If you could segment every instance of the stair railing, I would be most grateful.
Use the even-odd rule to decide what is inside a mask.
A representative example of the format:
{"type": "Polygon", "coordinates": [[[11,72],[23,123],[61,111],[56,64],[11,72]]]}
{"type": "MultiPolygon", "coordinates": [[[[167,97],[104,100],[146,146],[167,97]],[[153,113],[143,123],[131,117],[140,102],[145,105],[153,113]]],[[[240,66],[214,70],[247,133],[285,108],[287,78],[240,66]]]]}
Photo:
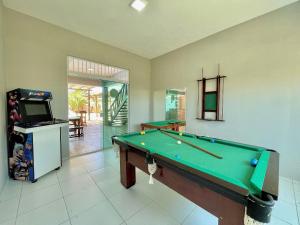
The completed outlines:
{"type": "Polygon", "coordinates": [[[113,102],[110,107],[109,112],[110,110],[110,119],[112,123],[115,120],[119,113],[122,107],[127,100],[128,96],[128,89],[127,84],[123,84],[123,85],[117,96],[115,98],[113,102]]]}

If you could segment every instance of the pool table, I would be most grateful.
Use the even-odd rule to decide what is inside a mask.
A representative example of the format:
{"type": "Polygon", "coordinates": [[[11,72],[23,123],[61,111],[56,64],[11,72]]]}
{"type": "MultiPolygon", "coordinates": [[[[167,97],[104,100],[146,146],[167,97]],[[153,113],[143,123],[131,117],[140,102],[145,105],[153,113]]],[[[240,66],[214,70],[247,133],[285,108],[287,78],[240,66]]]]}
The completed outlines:
{"type": "Polygon", "coordinates": [[[144,128],[155,129],[171,129],[177,131],[179,131],[180,127],[185,126],[185,121],[179,120],[165,120],[163,121],[153,121],[141,124],[141,129],[144,130],[146,129],[144,128]]]}
{"type": "Polygon", "coordinates": [[[151,175],[158,180],[217,217],[220,225],[234,225],[267,223],[270,221],[271,211],[278,197],[279,163],[279,154],[275,151],[260,147],[225,140],[162,129],[163,130],[149,130],[112,137],[112,141],[118,149],[120,154],[120,164],[121,182],[124,187],[129,188],[134,185],[136,180],[135,167],[136,167],[151,175]],[[251,165],[250,162],[254,158],[258,160],[257,166],[251,165]]]}

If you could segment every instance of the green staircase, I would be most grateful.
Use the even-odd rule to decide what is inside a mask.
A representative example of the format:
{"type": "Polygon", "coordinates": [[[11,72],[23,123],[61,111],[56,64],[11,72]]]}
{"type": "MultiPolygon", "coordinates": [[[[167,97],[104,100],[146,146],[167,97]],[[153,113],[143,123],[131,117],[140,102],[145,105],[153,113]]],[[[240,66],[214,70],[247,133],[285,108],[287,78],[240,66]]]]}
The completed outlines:
{"type": "Polygon", "coordinates": [[[128,86],[127,84],[123,84],[118,94],[115,98],[108,111],[108,119],[109,125],[114,126],[120,126],[124,125],[128,123],[128,86]]]}

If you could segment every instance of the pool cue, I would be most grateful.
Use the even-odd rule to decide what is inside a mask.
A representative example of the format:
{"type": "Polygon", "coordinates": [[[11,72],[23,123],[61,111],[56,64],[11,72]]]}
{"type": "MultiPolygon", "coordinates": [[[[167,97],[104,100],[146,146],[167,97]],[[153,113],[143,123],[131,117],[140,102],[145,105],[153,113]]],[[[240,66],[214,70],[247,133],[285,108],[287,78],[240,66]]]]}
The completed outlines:
{"type": "Polygon", "coordinates": [[[224,158],[220,156],[206,150],[200,147],[186,141],[176,137],[164,131],[161,130],[159,131],[166,135],[172,138],[180,141],[197,149],[203,152],[219,159],[223,159],[224,158]]]}

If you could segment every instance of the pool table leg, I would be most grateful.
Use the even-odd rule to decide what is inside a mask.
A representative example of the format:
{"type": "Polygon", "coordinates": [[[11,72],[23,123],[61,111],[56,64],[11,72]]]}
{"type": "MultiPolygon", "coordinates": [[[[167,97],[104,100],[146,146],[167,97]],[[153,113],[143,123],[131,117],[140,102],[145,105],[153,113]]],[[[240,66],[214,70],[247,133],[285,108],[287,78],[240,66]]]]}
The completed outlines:
{"type": "Polygon", "coordinates": [[[136,177],[135,166],[129,163],[128,162],[127,158],[128,158],[126,149],[123,149],[121,146],[120,149],[120,165],[121,181],[122,185],[126,188],[129,188],[134,185],[136,181],[136,177]]]}
{"type": "Polygon", "coordinates": [[[228,200],[223,201],[221,213],[218,215],[219,219],[218,225],[244,225],[245,208],[244,205],[234,202],[228,199],[228,200]]]}

